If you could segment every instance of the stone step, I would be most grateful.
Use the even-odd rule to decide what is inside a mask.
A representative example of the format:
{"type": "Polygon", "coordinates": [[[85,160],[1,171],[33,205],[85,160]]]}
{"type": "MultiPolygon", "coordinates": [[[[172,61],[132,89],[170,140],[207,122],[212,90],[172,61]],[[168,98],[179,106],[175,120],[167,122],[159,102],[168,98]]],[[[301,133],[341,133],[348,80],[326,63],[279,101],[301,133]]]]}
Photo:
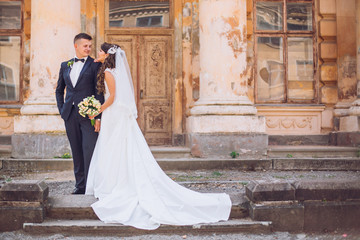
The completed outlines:
{"type": "Polygon", "coordinates": [[[349,147],[331,146],[307,145],[305,146],[269,146],[268,151],[268,158],[302,158],[306,157],[311,158],[328,158],[343,157],[341,158],[348,157],[359,157],[359,148],[355,147],[349,147]]]}
{"type": "MultiPolygon", "coordinates": [[[[189,158],[179,158],[169,159],[159,158],[157,161],[163,170],[183,170],[214,169],[228,169],[251,170],[257,170],[270,169],[273,161],[264,159],[263,160],[253,159],[211,159],[189,158]]],[[[25,172],[48,171],[58,171],[73,170],[73,164],[72,159],[2,159],[3,170],[8,170],[25,172]]]]}
{"type": "MultiPolygon", "coordinates": [[[[83,195],[62,195],[60,196],[55,196],[49,197],[48,202],[46,209],[46,217],[53,219],[71,220],[92,219],[98,219],[90,205],[97,201],[93,196],[83,195]]],[[[248,200],[245,196],[245,193],[241,194],[236,194],[238,195],[230,194],[233,205],[231,211],[230,218],[235,219],[245,218],[249,216],[248,211],[248,200]]]]}
{"type": "Polygon", "coordinates": [[[0,145],[11,145],[11,135],[0,135],[0,145]]]}
{"type": "Polygon", "coordinates": [[[0,157],[2,158],[6,158],[11,156],[12,146],[10,145],[4,144],[0,144],[0,157]]]}
{"type": "Polygon", "coordinates": [[[191,152],[190,148],[182,147],[162,146],[151,146],[150,148],[152,153],[156,159],[168,158],[172,159],[181,158],[191,158],[191,152]]]}
{"type": "Polygon", "coordinates": [[[291,182],[285,181],[277,181],[271,182],[264,180],[255,180],[246,185],[246,194],[251,201],[249,205],[249,212],[251,219],[259,221],[272,221],[274,231],[332,231],[342,229],[359,229],[360,223],[358,220],[360,216],[360,184],[358,180],[332,179],[330,180],[304,180],[291,182]]]}
{"type": "Polygon", "coordinates": [[[323,146],[330,145],[330,138],[329,134],[320,134],[318,135],[269,135],[268,138],[268,144],[271,145],[285,145],[290,146],[309,145],[321,145],[323,146]]]}
{"type": "MultiPolygon", "coordinates": [[[[332,157],[314,158],[310,157],[306,158],[291,158],[277,157],[279,158],[265,159],[205,159],[197,158],[159,159],[157,160],[160,166],[163,170],[180,170],[178,171],[193,170],[234,169],[247,171],[276,170],[323,170],[336,171],[349,170],[356,171],[360,170],[360,158],[348,157],[332,157]]],[[[59,171],[73,170],[73,164],[72,159],[15,159],[7,158],[5,159],[0,159],[0,165],[5,170],[13,171],[30,172],[59,171]]]]}
{"type": "Polygon", "coordinates": [[[360,200],[335,201],[319,200],[311,200],[307,201],[293,201],[261,202],[255,203],[251,202],[249,209],[251,219],[255,221],[271,221],[274,232],[275,231],[306,232],[313,231],[326,232],[324,231],[359,230],[360,228],[360,200]]]}
{"type": "Polygon", "coordinates": [[[276,158],[272,159],[272,170],[291,171],[312,171],[310,170],[317,171],[360,171],[360,158],[347,157],[343,157],[329,158],[323,157],[325,158],[276,158]]]}
{"type": "Polygon", "coordinates": [[[247,198],[254,202],[279,201],[297,201],[318,200],[335,201],[360,200],[360,182],[357,180],[335,179],[320,180],[312,180],[290,181],[281,180],[270,182],[266,180],[253,180],[245,186],[247,198]]]}
{"type": "Polygon", "coordinates": [[[104,223],[99,220],[56,220],[50,219],[40,223],[24,223],[23,228],[24,231],[31,234],[55,234],[64,233],[74,235],[91,235],[93,234],[99,236],[129,236],[149,234],[196,234],[223,233],[271,233],[271,222],[267,221],[237,220],[230,220],[225,222],[221,222],[209,224],[199,224],[188,226],[183,226],[161,225],[158,229],[150,231],[137,229],[132,227],[119,224],[108,224],[104,223]]]}

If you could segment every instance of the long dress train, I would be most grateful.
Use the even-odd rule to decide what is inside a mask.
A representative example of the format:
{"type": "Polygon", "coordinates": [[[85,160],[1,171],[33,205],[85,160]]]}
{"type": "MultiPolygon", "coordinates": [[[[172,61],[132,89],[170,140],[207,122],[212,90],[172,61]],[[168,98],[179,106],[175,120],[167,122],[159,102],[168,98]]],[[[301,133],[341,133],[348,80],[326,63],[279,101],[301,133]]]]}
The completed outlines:
{"type": "MultiPolygon", "coordinates": [[[[112,105],[102,113],[101,128],[90,166],[86,189],[86,195],[93,195],[100,200],[91,205],[98,218],[106,223],[119,223],[142,229],[157,229],[161,224],[176,225],[191,225],[201,223],[209,223],[224,220],[228,220],[232,204],[229,196],[224,193],[199,193],[188,189],[176,183],[164,173],[155,160],[137,123],[136,116],[128,105],[116,100],[112,105]]],[[[121,89],[116,86],[116,96],[122,94],[126,95],[125,91],[130,91],[127,87],[121,89]]],[[[114,75],[116,85],[120,85],[120,79],[115,72],[107,69],[114,75]]]]}

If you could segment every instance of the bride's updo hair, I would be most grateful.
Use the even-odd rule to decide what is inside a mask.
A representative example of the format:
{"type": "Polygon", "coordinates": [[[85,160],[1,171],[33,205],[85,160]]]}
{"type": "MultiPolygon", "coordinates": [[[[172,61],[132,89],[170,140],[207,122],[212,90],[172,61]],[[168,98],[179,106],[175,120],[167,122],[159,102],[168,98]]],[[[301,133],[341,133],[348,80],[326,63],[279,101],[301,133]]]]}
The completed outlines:
{"type": "MultiPolygon", "coordinates": [[[[97,77],[97,84],[96,88],[98,92],[98,94],[105,94],[105,87],[104,82],[105,74],[104,70],[108,68],[111,69],[115,68],[115,54],[109,54],[105,59],[98,72],[97,77]]],[[[115,44],[111,44],[104,42],[101,46],[101,50],[107,53],[110,48],[115,46],[118,47],[120,47],[119,46],[115,44]]]]}

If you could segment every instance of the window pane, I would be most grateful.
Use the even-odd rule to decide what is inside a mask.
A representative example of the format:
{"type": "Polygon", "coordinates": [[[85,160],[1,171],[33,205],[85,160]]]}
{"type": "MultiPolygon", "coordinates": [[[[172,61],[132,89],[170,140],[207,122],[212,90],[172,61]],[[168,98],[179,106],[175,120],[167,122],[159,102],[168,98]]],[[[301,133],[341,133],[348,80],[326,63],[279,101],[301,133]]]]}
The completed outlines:
{"type": "Polygon", "coordinates": [[[283,28],[282,20],[283,10],[282,3],[280,2],[257,2],[256,5],[256,29],[259,30],[282,30],[283,28]]]}
{"type": "Polygon", "coordinates": [[[288,3],[287,6],[287,26],[288,30],[298,30],[311,31],[312,29],[312,3],[288,3]]]}
{"type": "Polygon", "coordinates": [[[1,2],[0,0],[0,29],[21,29],[21,1],[1,2]]]}
{"type": "Polygon", "coordinates": [[[285,100],[284,91],[285,93],[284,77],[283,44],[283,39],[280,37],[258,37],[257,40],[257,96],[259,101],[277,101],[277,102],[285,100]]]}
{"type": "Polygon", "coordinates": [[[308,37],[301,38],[299,37],[294,37],[292,38],[288,38],[288,98],[292,100],[310,100],[314,99],[314,78],[313,55],[313,42],[312,38],[308,37]]]}
{"type": "Polygon", "coordinates": [[[133,1],[127,0],[123,1],[119,0],[110,0],[109,5],[109,26],[112,27],[169,27],[169,0],[143,1],[133,1]]]}
{"type": "Polygon", "coordinates": [[[19,78],[20,60],[21,38],[12,36],[1,36],[0,39],[0,101],[15,101],[19,100],[19,78]]]}

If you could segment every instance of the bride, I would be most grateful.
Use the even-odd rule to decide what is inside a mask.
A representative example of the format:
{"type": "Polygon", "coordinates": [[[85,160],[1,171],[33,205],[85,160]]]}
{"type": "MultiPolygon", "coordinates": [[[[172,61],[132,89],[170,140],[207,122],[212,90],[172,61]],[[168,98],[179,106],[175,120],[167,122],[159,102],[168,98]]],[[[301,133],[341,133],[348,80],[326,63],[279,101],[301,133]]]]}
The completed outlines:
{"type": "Polygon", "coordinates": [[[102,66],[99,71],[97,90],[105,95],[105,101],[101,108],[102,115],[101,122],[101,128],[91,162],[86,187],[86,194],[95,196],[99,200],[91,205],[98,218],[106,223],[119,223],[132,226],[137,228],[150,230],[158,228],[160,224],[175,225],[191,225],[201,223],[210,223],[224,220],[228,220],[232,204],[228,195],[224,193],[199,193],[188,189],[171,180],[161,169],[154,158],[136,121],[137,113],[132,80],[124,51],[118,46],[107,43],[103,43],[98,54],[98,61],[102,62],[102,66]]]}

